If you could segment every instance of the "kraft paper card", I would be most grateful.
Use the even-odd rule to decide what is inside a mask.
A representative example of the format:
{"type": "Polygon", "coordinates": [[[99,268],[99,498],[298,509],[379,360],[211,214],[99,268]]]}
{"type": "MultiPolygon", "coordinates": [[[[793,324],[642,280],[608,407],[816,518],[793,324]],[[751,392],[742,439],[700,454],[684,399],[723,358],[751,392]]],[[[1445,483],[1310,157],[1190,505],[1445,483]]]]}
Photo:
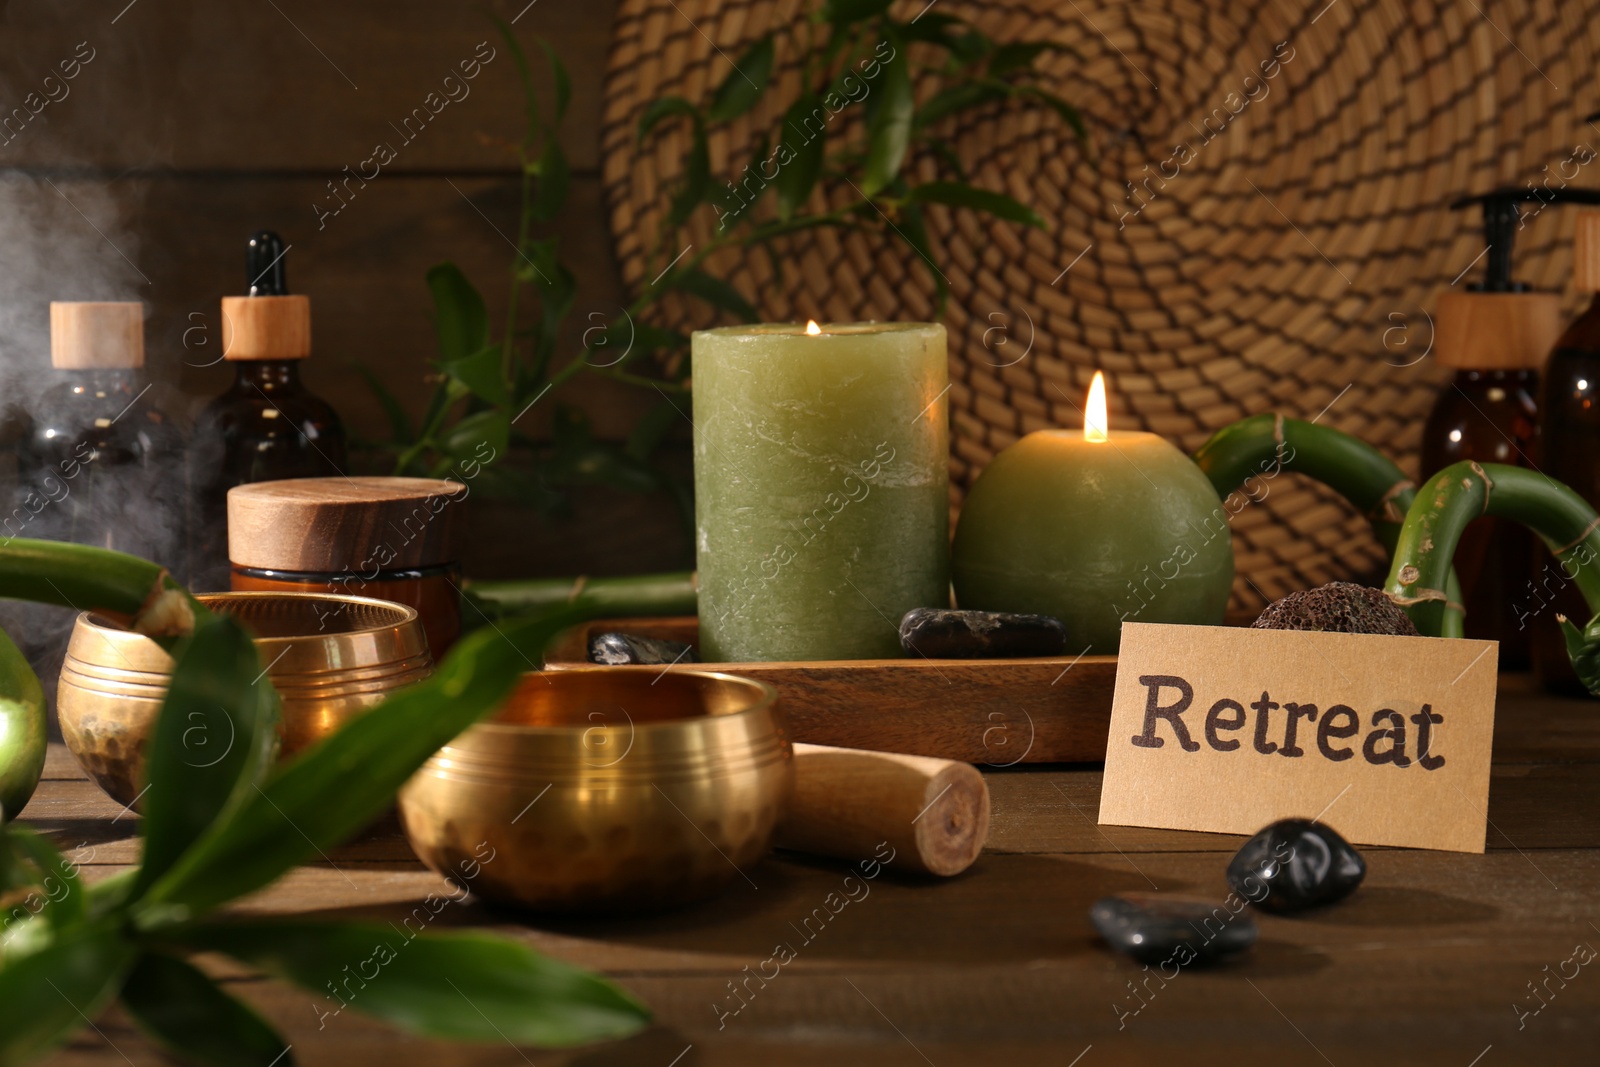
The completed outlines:
{"type": "Polygon", "coordinates": [[[1105,824],[1250,834],[1283,817],[1317,818],[1357,844],[1484,852],[1498,656],[1494,642],[1235,628],[1128,623],[1123,627],[1099,818],[1105,824]]]}

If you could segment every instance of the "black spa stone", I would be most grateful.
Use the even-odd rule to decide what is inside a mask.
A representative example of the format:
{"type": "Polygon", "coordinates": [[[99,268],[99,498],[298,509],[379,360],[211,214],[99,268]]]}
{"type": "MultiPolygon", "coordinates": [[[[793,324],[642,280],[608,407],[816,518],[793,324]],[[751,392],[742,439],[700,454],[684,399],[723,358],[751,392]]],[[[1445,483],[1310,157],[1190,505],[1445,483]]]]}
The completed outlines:
{"type": "Polygon", "coordinates": [[[1143,963],[1156,966],[1168,962],[1176,967],[1215,964],[1249,949],[1257,940],[1257,926],[1243,904],[1233,911],[1227,905],[1180,898],[1111,896],[1097,901],[1090,910],[1091,922],[1109,945],[1143,963]]]}
{"type": "Polygon", "coordinates": [[[595,636],[590,639],[589,658],[591,662],[607,665],[665,665],[675,663],[693,663],[699,662],[691,646],[683,643],[616,632],[607,632],[595,636]]]}
{"type": "Polygon", "coordinates": [[[899,630],[902,646],[908,654],[940,659],[975,659],[1061,656],[1067,651],[1065,626],[1057,619],[1045,615],[927,608],[915,608],[903,615],[899,630]]]}
{"type": "Polygon", "coordinates": [[[1334,830],[1322,824],[1303,819],[1283,819],[1268,826],[1245,843],[1230,862],[1226,876],[1234,891],[1263,910],[1284,915],[1335,902],[1349,895],[1363,882],[1367,864],[1358,852],[1334,830]]]}

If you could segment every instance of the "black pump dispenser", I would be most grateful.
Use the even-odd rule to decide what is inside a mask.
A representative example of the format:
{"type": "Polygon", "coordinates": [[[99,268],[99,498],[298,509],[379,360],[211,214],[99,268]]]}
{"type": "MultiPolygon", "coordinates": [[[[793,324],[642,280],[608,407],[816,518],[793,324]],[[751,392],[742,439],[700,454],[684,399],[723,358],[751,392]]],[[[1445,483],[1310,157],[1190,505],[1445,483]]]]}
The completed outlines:
{"type": "Polygon", "coordinates": [[[1473,292],[1506,293],[1531,291],[1529,285],[1512,280],[1512,264],[1515,233],[1525,225],[1520,204],[1535,202],[1542,204],[1565,203],[1600,205],[1600,191],[1567,188],[1541,189],[1529,187],[1505,187],[1481,194],[1459,198],[1450,205],[1452,210],[1460,210],[1476,205],[1482,205],[1484,236],[1488,251],[1483,280],[1467,286],[1473,292]]]}

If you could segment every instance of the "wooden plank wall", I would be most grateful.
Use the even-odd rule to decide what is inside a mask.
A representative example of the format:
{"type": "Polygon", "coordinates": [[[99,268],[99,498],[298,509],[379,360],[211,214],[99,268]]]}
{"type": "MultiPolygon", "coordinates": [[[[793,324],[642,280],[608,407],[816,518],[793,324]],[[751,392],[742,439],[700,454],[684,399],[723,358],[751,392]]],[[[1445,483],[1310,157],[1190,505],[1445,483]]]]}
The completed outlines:
{"type": "MultiPolygon", "coordinates": [[[[147,302],[148,369],[172,394],[168,406],[193,409],[226,385],[228,370],[212,364],[220,347],[218,298],[243,290],[243,242],[256,228],[273,227],[289,241],[289,286],[314,298],[314,354],[305,371],[311,387],[334,402],[356,435],[380,437],[387,423],[354,367],[359,360],[378,372],[415,416],[425,403],[433,344],[424,274],[431,264],[452,259],[480,284],[496,322],[503,318],[517,198],[511,141],[523,132],[522,97],[512,60],[483,12],[513,21],[541,79],[546,75],[534,38],[549,39],[573,74],[573,100],[562,138],[574,170],[570,205],[553,229],[580,284],[568,354],[590,312],[611,313],[622,300],[598,175],[598,133],[602,85],[614,0],[576,3],[518,0],[278,0],[264,4],[207,4],[197,0],[0,0],[0,117],[48,98],[36,115],[13,119],[0,136],[0,350],[8,403],[25,403],[34,371],[47,366],[49,299],[139,299],[147,302]],[[407,140],[396,128],[465,61],[480,68],[457,97],[407,140]],[[362,164],[384,142],[397,157],[339,209],[328,183],[362,164]]],[[[477,574],[600,572],[685,565],[693,553],[668,500],[585,489],[570,520],[552,525],[516,507],[482,507],[468,565],[477,574]]],[[[603,435],[622,436],[653,395],[581,376],[566,398],[587,411],[603,435]]],[[[547,424],[550,404],[541,404],[520,426],[547,424]]]]}

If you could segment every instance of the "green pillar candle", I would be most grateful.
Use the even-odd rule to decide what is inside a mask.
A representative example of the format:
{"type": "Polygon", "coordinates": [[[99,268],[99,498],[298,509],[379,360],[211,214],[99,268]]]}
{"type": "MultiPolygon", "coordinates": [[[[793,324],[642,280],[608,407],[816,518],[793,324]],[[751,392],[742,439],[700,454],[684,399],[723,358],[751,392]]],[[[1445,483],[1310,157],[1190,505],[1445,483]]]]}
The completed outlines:
{"type": "Polygon", "coordinates": [[[694,461],[702,659],[721,662],[876,658],[899,656],[898,621],[911,607],[944,606],[948,600],[948,450],[946,333],[942,325],[921,323],[857,323],[818,327],[776,324],[720,328],[693,333],[694,461]]]}
{"type": "Polygon", "coordinates": [[[1208,479],[1189,458],[1157,434],[1109,431],[1106,425],[1103,383],[1097,374],[1084,431],[1038,430],[1001,452],[984,470],[965,499],[953,544],[952,577],[959,606],[981,610],[1039,613],[1059,618],[1067,627],[1070,652],[1116,654],[1123,620],[1218,625],[1223,619],[1234,574],[1228,514],[1208,479]]]}

